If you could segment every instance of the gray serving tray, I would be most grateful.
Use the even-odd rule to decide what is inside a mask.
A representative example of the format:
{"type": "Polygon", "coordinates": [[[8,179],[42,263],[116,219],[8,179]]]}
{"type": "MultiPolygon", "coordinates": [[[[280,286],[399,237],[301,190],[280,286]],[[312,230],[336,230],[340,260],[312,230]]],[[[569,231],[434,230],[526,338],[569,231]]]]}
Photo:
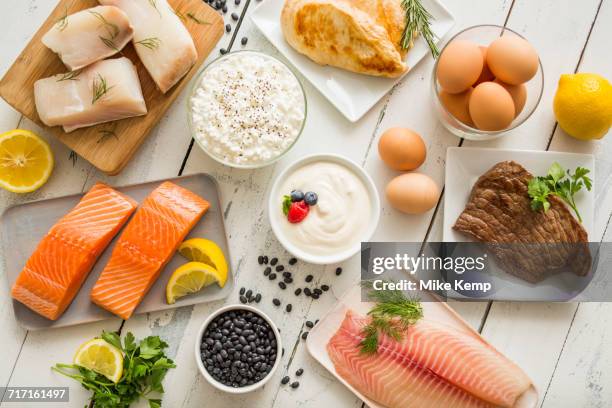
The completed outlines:
{"type": "MultiPolygon", "coordinates": [[[[218,186],[215,180],[207,174],[197,174],[115,188],[141,203],[148,194],[164,181],[170,181],[190,190],[210,202],[211,207],[186,238],[199,237],[208,238],[218,244],[225,254],[229,268],[227,282],[223,289],[214,284],[195,294],[184,297],[171,306],[165,302],[165,286],[173,271],[187,261],[177,253],[166,266],[155,283],[136,310],[134,314],[164,310],[222,299],[226,297],[232,292],[234,285],[234,277],[229,249],[220,202],[218,186]]],[[[6,266],[6,274],[10,289],[21,270],[41,239],[58,220],[75,206],[84,194],[77,194],[68,196],[16,205],[6,209],[0,219],[0,234],[6,266]]],[[[89,294],[102,270],[107,263],[120,232],[102,254],[95,265],[72,303],[58,320],[51,321],[37,314],[13,299],[14,315],[21,326],[29,330],[36,330],[69,326],[112,318],[112,314],[92,303],[89,298],[89,294]]]]}

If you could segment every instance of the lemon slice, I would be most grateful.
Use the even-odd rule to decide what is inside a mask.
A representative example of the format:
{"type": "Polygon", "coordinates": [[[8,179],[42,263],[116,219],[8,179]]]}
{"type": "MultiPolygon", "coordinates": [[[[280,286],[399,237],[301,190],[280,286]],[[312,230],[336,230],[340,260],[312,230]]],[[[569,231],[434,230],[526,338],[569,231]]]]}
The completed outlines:
{"type": "Polygon", "coordinates": [[[180,254],[190,261],[202,262],[211,266],[219,272],[220,276],[219,284],[222,288],[226,283],[228,271],[228,264],[221,248],[214,242],[210,240],[202,238],[193,238],[182,243],[178,250],[180,254]]]}
{"type": "Polygon", "coordinates": [[[115,383],[119,381],[123,372],[123,354],[119,349],[102,339],[96,338],[83,343],[78,349],[74,358],[74,363],[81,366],[89,369],[104,376],[115,383]]]}
{"type": "Polygon", "coordinates": [[[28,193],[36,190],[46,183],[52,171],[54,163],[53,155],[47,142],[31,131],[20,129],[16,129],[0,134],[0,187],[15,193],[28,193]]]}
{"type": "Polygon", "coordinates": [[[203,288],[217,282],[222,288],[225,282],[221,283],[222,278],[221,273],[209,265],[201,262],[189,262],[175,270],[170,278],[166,287],[166,298],[168,304],[174,304],[178,298],[197,292],[203,288]]]}

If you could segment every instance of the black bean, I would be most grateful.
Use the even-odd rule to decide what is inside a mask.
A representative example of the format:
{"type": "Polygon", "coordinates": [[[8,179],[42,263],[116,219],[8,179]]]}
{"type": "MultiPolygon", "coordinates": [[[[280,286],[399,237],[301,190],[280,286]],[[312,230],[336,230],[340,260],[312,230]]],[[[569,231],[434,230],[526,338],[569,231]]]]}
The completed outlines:
{"type": "Polygon", "coordinates": [[[301,336],[302,339],[305,340],[306,340],[307,336],[308,336],[308,332],[303,332],[301,336]]]}
{"type": "Polygon", "coordinates": [[[296,371],[295,375],[297,376],[301,376],[303,374],[304,370],[301,368],[300,368],[296,371]]]}
{"type": "Polygon", "coordinates": [[[264,271],[264,276],[268,276],[271,272],[271,268],[270,267],[266,267],[264,271]]]}
{"type": "Polygon", "coordinates": [[[287,304],[286,309],[287,312],[291,312],[292,310],[292,304],[287,304]]]}
{"type": "Polygon", "coordinates": [[[300,383],[296,381],[290,384],[291,388],[296,389],[298,388],[300,384],[298,384],[300,383]]]}
{"type": "Polygon", "coordinates": [[[230,24],[226,24],[225,27],[225,31],[228,33],[232,32],[231,31],[231,26],[230,24]]]}
{"type": "MultiPolygon", "coordinates": [[[[243,46],[247,44],[248,40],[248,38],[247,37],[243,37],[241,40],[241,43],[243,46]]],[[[237,0],[235,1],[239,1],[241,0],[237,0]]]]}
{"type": "Polygon", "coordinates": [[[321,286],[321,288],[323,291],[327,291],[331,288],[330,287],[329,285],[325,285],[325,284],[321,286]]]}
{"type": "Polygon", "coordinates": [[[293,279],[290,277],[286,277],[283,279],[284,283],[288,284],[293,283],[293,279]]]}
{"type": "Polygon", "coordinates": [[[245,291],[245,288],[243,287],[242,286],[239,292],[239,295],[244,295],[245,291]]]}
{"type": "Polygon", "coordinates": [[[247,289],[246,296],[248,298],[250,298],[251,297],[253,292],[252,291],[250,288],[248,291],[247,289]]]}
{"type": "Polygon", "coordinates": [[[223,55],[227,53],[227,50],[225,48],[221,48],[220,50],[220,54],[221,54],[223,55]]]}
{"type": "Polygon", "coordinates": [[[290,278],[292,276],[291,272],[287,271],[286,271],[282,273],[283,277],[288,278],[290,278]]]}
{"type": "Polygon", "coordinates": [[[241,0],[236,0],[234,1],[235,5],[240,5],[241,0]]]}
{"type": "Polygon", "coordinates": [[[278,263],[278,258],[275,257],[270,260],[270,265],[274,266],[275,265],[278,263]]]}
{"type": "Polygon", "coordinates": [[[280,272],[284,270],[284,266],[282,265],[277,265],[275,269],[278,272],[280,272]]]}
{"type": "Polygon", "coordinates": [[[268,256],[264,256],[263,259],[264,264],[268,264],[269,260],[268,256]]]}
{"type": "Polygon", "coordinates": [[[316,300],[317,299],[319,299],[319,294],[317,293],[312,293],[311,297],[316,300]]]}
{"type": "Polygon", "coordinates": [[[293,265],[297,263],[297,259],[295,258],[291,258],[292,259],[289,259],[288,263],[290,264],[288,265],[293,265]]]}
{"type": "Polygon", "coordinates": [[[338,277],[342,272],[342,268],[340,267],[338,267],[335,272],[335,273],[338,277]]]}
{"type": "Polygon", "coordinates": [[[283,290],[285,290],[287,286],[286,286],[285,282],[282,281],[278,283],[279,287],[283,290]]]}
{"type": "Polygon", "coordinates": [[[311,292],[310,288],[304,288],[304,294],[307,296],[311,296],[312,292],[311,292]]]}
{"type": "Polygon", "coordinates": [[[290,379],[289,376],[286,376],[282,378],[281,383],[281,384],[285,385],[285,384],[289,383],[290,379]]]}
{"type": "Polygon", "coordinates": [[[313,279],[313,275],[307,275],[305,279],[305,282],[310,283],[313,279]]]}
{"type": "Polygon", "coordinates": [[[232,12],[231,17],[234,21],[238,21],[239,19],[239,18],[238,14],[234,13],[233,14],[232,12]]]}
{"type": "Polygon", "coordinates": [[[228,9],[228,7],[224,5],[222,8],[222,12],[225,13],[227,13],[228,9]]]}
{"type": "Polygon", "coordinates": [[[275,273],[271,273],[269,276],[269,280],[275,280],[277,276],[275,273]]]}
{"type": "Polygon", "coordinates": [[[241,295],[239,299],[240,299],[240,302],[244,304],[247,303],[247,298],[243,295],[241,295]]]}
{"type": "Polygon", "coordinates": [[[313,328],[314,326],[313,322],[311,321],[306,321],[305,324],[308,328],[313,328]]]}
{"type": "Polygon", "coordinates": [[[263,260],[264,260],[263,256],[259,255],[261,256],[258,256],[258,262],[260,265],[263,264],[263,260]]]}
{"type": "Polygon", "coordinates": [[[301,288],[297,288],[294,293],[297,297],[298,296],[301,294],[302,290],[301,288]]]}
{"type": "Polygon", "coordinates": [[[322,290],[318,288],[315,288],[313,291],[315,294],[320,295],[322,294],[322,290]]]}
{"type": "Polygon", "coordinates": [[[258,303],[261,301],[262,296],[259,292],[255,297],[255,302],[258,303]]]}
{"type": "Polygon", "coordinates": [[[276,306],[280,306],[281,303],[279,299],[275,298],[273,300],[273,304],[276,306]]]}

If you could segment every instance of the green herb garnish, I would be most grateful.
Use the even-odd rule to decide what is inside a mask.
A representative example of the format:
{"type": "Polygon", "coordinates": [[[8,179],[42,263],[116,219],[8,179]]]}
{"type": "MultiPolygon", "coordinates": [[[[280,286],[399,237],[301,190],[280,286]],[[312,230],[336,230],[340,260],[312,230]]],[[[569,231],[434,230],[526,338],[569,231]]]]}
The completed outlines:
{"type": "Polygon", "coordinates": [[[78,78],[82,71],[82,69],[78,69],[80,70],[76,70],[65,73],[60,75],[56,82],[59,82],[69,80],[78,80],[78,78]]]}
{"type": "Polygon", "coordinates": [[[284,195],[283,197],[282,206],[282,210],[284,215],[287,216],[289,212],[292,202],[291,197],[288,195],[284,195]]]}
{"type": "Polygon", "coordinates": [[[586,175],[590,173],[590,170],[578,166],[572,175],[569,170],[565,171],[559,163],[555,162],[549,169],[546,177],[541,176],[532,178],[528,184],[528,194],[531,199],[531,208],[535,211],[543,210],[545,212],[549,210],[550,206],[548,199],[548,195],[555,195],[560,198],[572,208],[579,221],[583,222],[577,207],[574,196],[578,192],[584,187],[589,191],[592,189],[592,180],[586,175]]]}
{"type": "Polygon", "coordinates": [[[138,44],[143,46],[151,50],[155,50],[156,49],[160,46],[161,42],[160,38],[154,37],[149,37],[151,38],[146,38],[142,40],[135,42],[135,44],[138,44]]]}
{"type": "Polygon", "coordinates": [[[111,90],[112,86],[109,87],[105,78],[98,74],[98,77],[93,79],[92,88],[92,105],[94,104],[111,90]]]}
{"type": "Polygon", "coordinates": [[[194,13],[190,12],[188,12],[187,15],[187,17],[194,21],[198,24],[203,25],[208,25],[212,24],[210,22],[199,19],[194,13]]]}
{"type": "Polygon", "coordinates": [[[148,0],[150,5],[156,10],[160,17],[161,19],[161,14],[157,6],[157,4],[156,0],[148,0]]]}
{"type": "Polygon", "coordinates": [[[406,25],[402,34],[401,45],[403,49],[410,49],[414,43],[415,36],[419,34],[422,35],[430,49],[431,53],[434,58],[438,57],[440,52],[435,43],[434,35],[431,29],[431,20],[433,20],[433,16],[424,8],[420,0],[402,0],[402,6],[404,9],[406,14],[405,21],[406,25]]]}
{"type": "MultiPolygon", "coordinates": [[[[416,299],[411,299],[406,296],[400,290],[375,290],[369,287],[368,294],[369,299],[377,304],[367,313],[371,318],[370,322],[363,330],[364,339],[360,342],[360,352],[370,354],[377,352],[380,333],[383,334],[397,341],[401,341],[404,331],[423,317],[423,311],[420,302],[416,299]]],[[[364,282],[368,286],[371,282],[364,282]]]]}
{"type": "Polygon", "coordinates": [[[89,11],[90,15],[91,14],[97,19],[101,22],[101,26],[105,28],[110,38],[112,39],[116,38],[120,31],[119,27],[115,24],[109,22],[101,13],[93,11],[89,11]]]}
{"type": "Polygon", "coordinates": [[[59,31],[63,31],[68,25],[68,9],[66,6],[64,13],[64,14],[61,18],[57,20],[56,25],[56,26],[59,31]]]}
{"type": "Polygon", "coordinates": [[[90,400],[96,408],[127,408],[142,397],[148,399],[149,407],[153,408],[161,407],[161,399],[147,397],[151,393],[164,393],[162,382],[169,369],[177,367],[173,361],[166,356],[164,351],[169,345],[157,336],[149,336],[137,343],[132,333],[127,333],[122,342],[118,334],[111,332],[103,332],[101,336],[105,341],[120,349],[124,355],[124,369],[121,379],[115,384],[102,375],[81,366],[73,364],[63,364],[59,363],[52,367],[52,370],[77,381],[86,389],[94,392],[90,400]]]}

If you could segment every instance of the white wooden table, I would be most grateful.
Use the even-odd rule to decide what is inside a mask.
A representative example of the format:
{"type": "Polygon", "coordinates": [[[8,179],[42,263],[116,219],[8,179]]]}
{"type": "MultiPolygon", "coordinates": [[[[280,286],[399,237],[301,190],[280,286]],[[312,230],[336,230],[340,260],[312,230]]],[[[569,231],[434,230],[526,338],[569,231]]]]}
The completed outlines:
{"type": "MultiPolygon", "coordinates": [[[[380,133],[390,126],[405,126],[417,130],[428,143],[428,159],[421,169],[443,186],[446,147],[460,145],[585,152],[596,155],[596,221],[591,240],[611,240],[612,232],[608,228],[612,207],[612,135],[600,142],[584,143],[568,138],[556,125],[552,111],[552,100],[560,74],[578,71],[597,72],[612,80],[612,0],[442,0],[457,19],[453,32],[480,23],[506,24],[527,37],[538,50],[546,71],[544,97],[535,114],[524,125],[503,138],[485,143],[462,142],[439,125],[430,107],[429,80],[433,62],[430,57],[418,65],[397,87],[356,124],[349,123],[306,81],[305,86],[310,110],[303,136],[288,156],[276,165],[256,171],[233,170],[217,164],[191,143],[186,120],[185,91],[118,177],[106,177],[82,159],[70,160],[70,150],[48,136],[57,161],[53,177],[40,191],[22,197],[0,190],[0,210],[11,204],[86,191],[97,180],[119,185],[208,171],[219,181],[237,282],[236,291],[225,302],[237,302],[239,287],[246,286],[262,293],[264,298],[259,306],[279,324],[286,350],[281,367],[266,388],[247,396],[233,397],[216,391],[198,374],[192,354],[196,331],[211,311],[221,306],[219,302],[136,316],[125,323],[118,319],[51,331],[26,332],[15,323],[3,266],[0,270],[0,386],[70,386],[70,406],[83,407],[89,394],[73,382],[54,373],[48,368],[56,362],[68,362],[79,344],[105,330],[133,331],[138,337],[156,333],[170,341],[169,353],[179,366],[166,377],[164,403],[165,407],[359,407],[363,404],[309,356],[300,337],[304,321],[318,319],[348,287],[359,279],[359,260],[357,256],[341,265],[345,272],[338,278],[333,272],[338,265],[318,266],[299,263],[293,268],[298,282],[311,273],[318,282],[331,284],[332,289],[318,300],[284,294],[294,305],[291,315],[272,305],[272,299],[279,289],[263,277],[256,257],[262,253],[288,260],[269,228],[263,206],[271,179],[286,165],[306,153],[331,152],[343,154],[362,164],[374,179],[380,191],[395,174],[380,162],[375,146],[380,133]],[[305,368],[297,391],[279,384],[281,377],[300,368],[305,368]]],[[[457,311],[499,349],[526,370],[540,391],[542,407],[612,407],[612,304],[596,303],[564,304],[492,302],[453,304],[457,311]]],[[[0,70],[3,74],[56,4],[55,0],[0,1],[1,52],[0,70]]],[[[442,200],[437,209],[421,216],[404,216],[392,210],[384,200],[381,220],[374,240],[397,241],[441,240],[442,200]]],[[[217,57],[219,48],[256,49],[276,55],[276,51],[257,31],[248,17],[257,4],[256,0],[243,0],[239,7],[229,0],[226,21],[232,24],[232,32],[224,36],[209,59],[217,57]],[[243,12],[239,23],[234,23],[229,16],[233,11],[243,12]],[[244,48],[239,41],[246,35],[250,40],[244,48]]],[[[50,136],[0,100],[0,131],[23,127],[50,136]]]]}

